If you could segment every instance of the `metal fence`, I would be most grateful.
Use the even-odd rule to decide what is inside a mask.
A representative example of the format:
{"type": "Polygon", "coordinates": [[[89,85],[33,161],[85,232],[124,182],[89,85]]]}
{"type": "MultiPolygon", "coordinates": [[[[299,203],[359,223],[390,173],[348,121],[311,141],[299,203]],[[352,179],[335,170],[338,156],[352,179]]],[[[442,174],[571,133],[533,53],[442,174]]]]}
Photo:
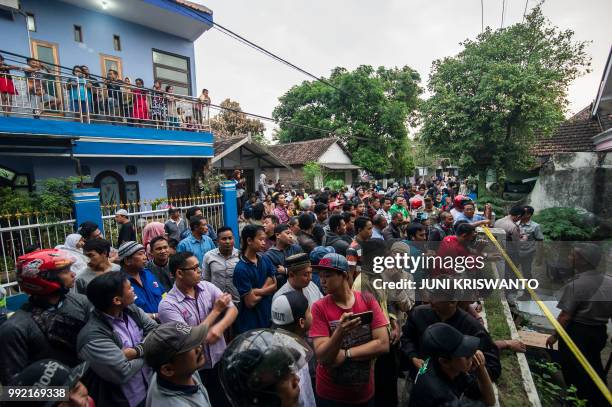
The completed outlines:
{"type": "Polygon", "coordinates": [[[184,217],[186,210],[191,207],[196,206],[200,208],[208,223],[213,226],[215,230],[224,225],[223,212],[222,208],[224,204],[221,195],[197,195],[175,198],[163,198],[149,201],[137,202],[131,202],[126,204],[112,205],[102,205],[102,217],[104,224],[105,238],[116,244],[119,230],[119,226],[115,220],[115,213],[120,209],[125,209],[128,213],[128,217],[136,229],[137,240],[142,243],[142,232],[145,226],[152,222],[158,222],[163,223],[169,219],[168,212],[169,207],[173,207],[181,210],[181,216],[184,217]]]}
{"type": "Polygon", "coordinates": [[[2,74],[3,79],[12,84],[16,93],[0,99],[0,110],[9,115],[80,121],[84,123],[110,123],[110,124],[196,132],[210,131],[209,114],[209,105],[196,98],[179,95],[169,92],[134,86],[123,81],[100,81],[86,79],[80,75],[73,76],[39,71],[16,74],[2,74]]]}
{"type": "Polygon", "coordinates": [[[76,223],[71,212],[60,213],[38,212],[20,213],[0,215],[0,270],[0,284],[9,290],[9,295],[18,292],[15,274],[15,266],[17,258],[25,253],[29,246],[34,246],[42,248],[51,248],[64,243],[67,235],[74,232],[76,223]]]}
{"type": "MultiPolygon", "coordinates": [[[[76,232],[77,226],[72,212],[60,213],[33,212],[0,215],[0,271],[0,284],[8,290],[9,296],[19,292],[15,272],[15,265],[18,257],[24,254],[29,245],[44,248],[52,248],[64,243],[67,235],[76,232]]],[[[113,243],[117,242],[119,224],[114,220],[114,215],[118,209],[127,209],[129,218],[135,226],[138,241],[142,243],[142,232],[145,226],[153,221],[163,223],[169,219],[168,210],[170,206],[180,209],[183,218],[187,209],[194,206],[199,207],[210,225],[216,230],[224,225],[223,210],[224,203],[220,195],[203,195],[174,198],[163,198],[149,201],[135,202],[117,205],[101,205],[104,225],[105,238],[113,243]]]]}

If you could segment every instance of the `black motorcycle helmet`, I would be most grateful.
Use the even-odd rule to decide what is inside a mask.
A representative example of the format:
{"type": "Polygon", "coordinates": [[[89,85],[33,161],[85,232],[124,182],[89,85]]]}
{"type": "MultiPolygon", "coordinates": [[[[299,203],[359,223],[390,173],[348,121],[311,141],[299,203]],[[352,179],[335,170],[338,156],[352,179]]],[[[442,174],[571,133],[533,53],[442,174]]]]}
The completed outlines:
{"type": "Polygon", "coordinates": [[[271,407],[280,406],[281,400],[276,394],[275,388],[276,384],[287,378],[289,374],[298,372],[311,359],[313,351],[303,339],[292,333],[281,329],[257,329],[243,333],[232,341],[228,346],[223,355],[220,372],[222,386],[233,407],[271,407]]]}

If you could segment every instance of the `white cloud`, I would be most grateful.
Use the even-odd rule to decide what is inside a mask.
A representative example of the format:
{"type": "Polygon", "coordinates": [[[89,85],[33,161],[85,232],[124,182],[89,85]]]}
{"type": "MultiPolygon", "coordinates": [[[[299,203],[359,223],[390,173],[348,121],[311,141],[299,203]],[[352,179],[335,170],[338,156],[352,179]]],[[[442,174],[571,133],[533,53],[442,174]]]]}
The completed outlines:
{"type": "MultiPolygon", "coordinates": [[[[384,0],[377,2],[358,0],[293,0],[289,1],[211,0],[201,2],[213,10],[215,21],[314,74],[328,76],[333,67],[342,66],[352,69],[361,64],[392,66],[408,65],[420,72],[424,87],[433,60],[455,54],[460,50],[459,42],[476,36],[481,30],[480,0],[384,0]]],[[[278,98],[291,87],[310,78],[267,57],[212,29],[203,35],[196,43],[197,75],[198,86],[208,88],[215,104],[228,97],[239,102],[244,110],[269,116],[278,102],[278,98]]],[[[608,18],[612,13],[612,3],[608,0],[593,0],[586,2],[566,0],[550,0],[543,5],[544,12],[554,25],[575,30],[575,39],[594,41],[586,50],[592,58],[592,72],[574,82],[569,88],[570,112],[577,112],[592,101],[595,97],[611,44],[612,28],[608,18]]],[[[484,0],[484,24],[499,28],[501,22],[502,0],[484,0]]],[[[525,4],[523,0],[506,0],[505,26],[521,20],[525,4]]],[[[274,124],[266,123],[268,136],[274,124]]],[[[529,9],[537,3],[533,0],[528,0],[529,9]]]]}

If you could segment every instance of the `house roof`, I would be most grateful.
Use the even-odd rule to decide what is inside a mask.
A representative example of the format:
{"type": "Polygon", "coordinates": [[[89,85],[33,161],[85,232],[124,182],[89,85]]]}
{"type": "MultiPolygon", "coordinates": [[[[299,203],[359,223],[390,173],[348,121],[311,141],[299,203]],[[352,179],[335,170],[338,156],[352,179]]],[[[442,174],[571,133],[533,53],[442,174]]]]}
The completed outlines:
{"type": "Polygon", "coordinates": [[[230,154],[238,148],[243,147],[255,155],[259,156],[264,160],[274,167],[284,167],[288,169],[292,169],[287,163],[281,159],[266,146],[253,141],[250,136],[241,136],[228,138],[222,137],[217,137],[215,134],[214,147],[214,158],[212,159],[212,163],[219,161],[224,157],[230,154]]]}
{"type": "MultiPolygon", "coordinates": [[[[278,144],[270,146],[269,149],[276,155],[284,161],[291,165],[302,165],[311,161],[316,161],[335,143],[339,140],[335,138],[324,138],[322,139],[318,139],[298,142],[278,144]]],[[[351,156],[344,148],[341,143],[337,143],[349,157],[351,156]]]]}
{"type": "Polygon", "coordinates": [[[536,144],[532,149],[533,154],[537,157],[546,156],[561,152],[592,152],[596,150],[592,138],[602,131],[599,122],[591,116],[591,106],[587,106],[568,120],[561,124],[551,137],[540,137],[536,144]]]}

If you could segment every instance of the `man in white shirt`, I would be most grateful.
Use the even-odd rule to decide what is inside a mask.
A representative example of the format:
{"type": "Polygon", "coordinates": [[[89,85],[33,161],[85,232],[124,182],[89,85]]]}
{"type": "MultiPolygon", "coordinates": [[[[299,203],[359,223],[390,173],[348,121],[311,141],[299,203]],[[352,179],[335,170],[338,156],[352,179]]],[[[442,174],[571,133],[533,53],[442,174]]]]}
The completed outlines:
{"type": "Polygon", "coordinates": [[[312,270],[309,256],[305,253],[299,253],[286,258],[286,265],[288,273],[288,280],[274,295],[273,300],[282,295],[289,292],[296,291],[302,292],[307,299],[310,306],[323,297],[323,296],[317,286],[311,281],[312,275],[312,270]]]}

